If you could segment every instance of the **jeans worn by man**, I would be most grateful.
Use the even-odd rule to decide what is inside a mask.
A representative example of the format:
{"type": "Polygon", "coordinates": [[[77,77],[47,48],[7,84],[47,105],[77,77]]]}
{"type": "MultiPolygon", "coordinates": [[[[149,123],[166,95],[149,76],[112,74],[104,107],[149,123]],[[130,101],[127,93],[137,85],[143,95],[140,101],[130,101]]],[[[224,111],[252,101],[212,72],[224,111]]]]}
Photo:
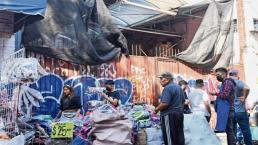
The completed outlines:
{"type": "MultiPolygon", "coordinates": [[[[222,100],[227,102],[228,105],[224,107],[228,110],[225,111],[229,111],[228,116],[226,123],[226,127],[227,141],[228,145],[236,145],[236,140],[234,130],[234,107],[235,89],[234,90],[235,86],[236,85],[233,79],[229,78],[227,78],[228,72],[226,68],[220,67],[222,68],[218,68],[215,70],[217,79],[220,82],[222,82],[221,88],[219,93],[209,93],[212,95],[216,95],[217,97],[217,99],[222,100]]],[[[219,114],[218,115],[219,117],[219,114]]]]}
{"type": "Polygon", "coordinates": [[[252,138],[250,129],[249,124],[249,119],[248,115],[246,111],[245,101],[249,93],[249,87],[242,81],[238,79],[238,71],[236,70],[231,70],[229,73],[229,75],[234,81],[236,85],[235,90],[235,94],[234,107],[235,113],[234,128],[236,136],[237,134],[237,124],[238,124],[242,132],[244,139],[245,144],[248,145],[252,145],[252,138]]]}
{"type": "Polygon", "coordinates": [[[245,145],[253,145],[252,141],[251,130],[250,132],[249,122],[249,118],[247,112],[235,112],[235,123],[234,128],[236,133],[236,131],[237,125],[235,124],[238,124],[242,132],[244,139],[245,145]]]}

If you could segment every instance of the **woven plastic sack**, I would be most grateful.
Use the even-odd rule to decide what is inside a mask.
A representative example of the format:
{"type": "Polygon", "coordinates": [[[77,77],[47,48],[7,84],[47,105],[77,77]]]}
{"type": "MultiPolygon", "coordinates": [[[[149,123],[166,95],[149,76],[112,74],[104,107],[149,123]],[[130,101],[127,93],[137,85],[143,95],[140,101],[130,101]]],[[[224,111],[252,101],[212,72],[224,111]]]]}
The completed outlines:
{"type": "Polygon", "coordinates": [[[115,109],[111,106],[107,104],[106,104],[102,106],[96,110],[91,113],[90,117],[94,122],[98,123],[103,121],[118,120],[120,119],[125,115],[124,112],[120,112],[120,111],[115,109]]]}
{"type": "Polygon", "coordinates": [[[17,136],[13,138],[10,140],[0,140],[0,145],[24,145],[25,143],[25,139],[24,135],[21,135],[17,136]]]}
{"type": "Polygon", "coordinates": [[[147,139],[148,144],[150,142],[155,142],[153,141],[158,142],[163,142],[163,138],[161,129],[159,128],[148,128],[144,131],[146,131],[147,139]]]}
{"type": "Polygon", "coordinates": [[[147,143],[147,138],[146,133],[144,129],[140,129],[142,130],[139,130],[138,134],[137,145],[146,145],[147,143]]]}
{"type": "Polygon", "coordinates": [[[92,132],[95,137],[96,135],[96,139],[93,143],[93,145],[132,145],[131,139],[132,131],[132,124],[130,120],[126,119],[122,120],[119,120],[103,121],[99,123],[94,124],[93,127],[92,132]]]}

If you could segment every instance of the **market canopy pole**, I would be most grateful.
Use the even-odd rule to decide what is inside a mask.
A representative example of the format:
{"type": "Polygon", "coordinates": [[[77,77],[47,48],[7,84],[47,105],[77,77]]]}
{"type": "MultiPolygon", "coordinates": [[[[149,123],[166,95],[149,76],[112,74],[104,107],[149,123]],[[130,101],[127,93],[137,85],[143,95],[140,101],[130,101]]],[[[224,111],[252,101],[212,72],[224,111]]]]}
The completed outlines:
{"type": "Polygon", "coordinates": [[[140,4],[136,4],[138,3],[131,2],[127,0],[120,0],[124,3],[130,5],[136,6],[137,7],[141,7],[142,8],[151,10],[156,11],[161,13],[165,13],[165,14],[174,16],[178,13],[172,11],[168,11],[160,9],[147,6],[140,4]]]}
{"type": "Polygon", "coordinates": [[[125,30],[138,32],[147,33],[153,34],[166,36],[173,37],[177,37],[181,38],[182,36],[174,34],[166,33],[162,32],[158,32],[145,30],[131,28],[125,27],[121,27],[121,29],[125,30]]]}

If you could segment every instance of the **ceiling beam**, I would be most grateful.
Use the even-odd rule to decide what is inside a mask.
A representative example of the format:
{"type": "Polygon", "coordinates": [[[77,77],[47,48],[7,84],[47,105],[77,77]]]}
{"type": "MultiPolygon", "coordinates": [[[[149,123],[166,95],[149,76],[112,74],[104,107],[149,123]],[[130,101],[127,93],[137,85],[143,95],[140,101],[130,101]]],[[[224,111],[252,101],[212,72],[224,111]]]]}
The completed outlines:
{"type": "Polygon", "coordinates": [[[159,32],[145,30],[137,29],[125,27],[121,27],[120,29],[125,30],[139,32],[153,34],[159,35],[172,37],[176,37],[180,38],[183,36],[169,33],[159,32]]]}
{"type": "Polygon", "coordinates": [[[155,11],[169,15],[175,16],[177,13],[172,11],[168,11],[160,9],[147,6],[133,2],[131,2],[127,0],[121,0],[122,2],[126,4],[131,5],[138,7],[140,7],[146,9],[152,10],[155,11]]]}

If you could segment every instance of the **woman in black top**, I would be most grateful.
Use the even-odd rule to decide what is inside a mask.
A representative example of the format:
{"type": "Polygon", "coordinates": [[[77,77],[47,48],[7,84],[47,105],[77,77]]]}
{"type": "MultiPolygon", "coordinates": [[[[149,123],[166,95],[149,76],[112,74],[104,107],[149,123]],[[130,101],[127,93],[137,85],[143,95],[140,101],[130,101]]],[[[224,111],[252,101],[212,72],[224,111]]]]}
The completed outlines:
{"type": "Polygon", "coordinates": [[[58,113],[56,118],[60,118],[61,114],[67,112],[71,112],[76,114],[76,116],[79,116],[80,112],[81,105],[80,98],[74,95],[73,88],[67,85],[63,87],[63,95],[60,101],[60,109],[59,113],[58,113]]]}

